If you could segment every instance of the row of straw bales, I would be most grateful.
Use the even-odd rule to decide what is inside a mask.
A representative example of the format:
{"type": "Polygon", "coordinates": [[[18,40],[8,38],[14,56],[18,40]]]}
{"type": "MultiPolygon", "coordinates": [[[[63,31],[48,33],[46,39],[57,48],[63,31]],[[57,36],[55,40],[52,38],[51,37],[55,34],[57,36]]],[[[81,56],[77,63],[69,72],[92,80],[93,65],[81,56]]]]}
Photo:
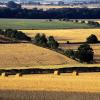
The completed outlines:
{"type": "MultiPolygon", "coordinates": [[[[2,72],[4,73],[1,73],[1,77],[8,77],[9,76],[6,72],[2,72]]],[[[17,77],[22,77],[22,74],[20,73],[18,73],[14,76],[17,77]]]]}
{"type": "MultiPolygon", "coordinates": [[[[1,77],[8,77],[9,76],[6,72],[2,72],[4,73],[1,73],[1,77]]],[[[76,71],[73,71],[72,76],[78,76],[80,74],[76,71]]],[[[54,75],[60,75],[61,74],[59,70],[55,70],[54,73],[54,75]]],[[[17,77],[21,77],[24,76],[20,73],[18,73],[14,76],[17,77]]]]}
{"type": "MultiPolygon", "coordinates": [[[[72,76],[78,76],[79,74],[79,72],[77,71],[73,71],[72,74],[72,76]]],[[[61,74],[57,69],[55,72],[54,70],[54,75],[60,75],[61,74]]]]}

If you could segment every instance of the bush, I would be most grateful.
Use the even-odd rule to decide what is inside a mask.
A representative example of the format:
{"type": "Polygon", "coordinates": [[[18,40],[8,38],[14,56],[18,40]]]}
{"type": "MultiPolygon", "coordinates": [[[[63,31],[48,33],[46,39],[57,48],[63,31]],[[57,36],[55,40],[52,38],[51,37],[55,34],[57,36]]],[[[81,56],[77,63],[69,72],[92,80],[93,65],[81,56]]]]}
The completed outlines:
{"type": "Polygon", "coordinates": [[[64,54],[69,57],[74,58],[74,51],[71,49],[69,49],[65,51],[64,54]]]}
{"type": "Polygon", "coordinates": [[[90,21],[87,22],[89,23],[87,24],[92,25],[96,27],[99,27],[100,25],[98,22],[90,21]]]}
{"type": "Polygon", "coordinates": [[[99,42],[97,37],[93,34],[89,36],[86,41],[88,43],[98,43],[99,42]]]}
{"type": "Polygon", "coordinates": [[[85,23],[84,19],[83,21],[82,19],[81,23],[85,23]]]}
{"type": "Polygon", "coordinates": [[[70,42],[68,41],[65,43],[70,44],[70,42]]]}

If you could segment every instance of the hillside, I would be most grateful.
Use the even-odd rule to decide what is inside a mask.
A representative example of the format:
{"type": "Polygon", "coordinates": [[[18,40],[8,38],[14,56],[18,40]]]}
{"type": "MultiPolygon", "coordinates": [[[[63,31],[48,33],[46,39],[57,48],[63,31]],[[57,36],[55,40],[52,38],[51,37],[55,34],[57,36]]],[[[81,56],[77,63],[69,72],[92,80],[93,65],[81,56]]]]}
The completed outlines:
{"type": "Polygon", "coordinates": [[[19,44],[0,44],[0,67],[23,67],[21,66],[28,67],[38,65],[42,66],[43,65],[54,65],[69,64],[74,64],[78,62],[71,60],[71,59],[64,56],[60,54],[50,50],[43,48],[30,44],[21,43],[19,44]]]}

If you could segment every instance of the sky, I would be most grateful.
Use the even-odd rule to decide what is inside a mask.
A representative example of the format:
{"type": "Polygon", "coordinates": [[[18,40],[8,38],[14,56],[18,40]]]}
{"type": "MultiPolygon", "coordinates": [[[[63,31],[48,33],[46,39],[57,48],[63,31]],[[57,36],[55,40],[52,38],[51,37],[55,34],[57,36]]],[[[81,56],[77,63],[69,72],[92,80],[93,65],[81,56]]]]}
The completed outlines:
{"type": "MultiPolygon", "coordinates": [[[[64,1],[68,2],[77,1],[96,1],[94,0],[20,0],[23,1],[64,1]]],[[[7,2],[12,0],[0,0],[0,2],[7,2]]],[[[12,1],[16,1],[18,0],[14,0],[12,1]]],[[[98,0],[98,1],[99,1],[100,0],[98,0]]]]}

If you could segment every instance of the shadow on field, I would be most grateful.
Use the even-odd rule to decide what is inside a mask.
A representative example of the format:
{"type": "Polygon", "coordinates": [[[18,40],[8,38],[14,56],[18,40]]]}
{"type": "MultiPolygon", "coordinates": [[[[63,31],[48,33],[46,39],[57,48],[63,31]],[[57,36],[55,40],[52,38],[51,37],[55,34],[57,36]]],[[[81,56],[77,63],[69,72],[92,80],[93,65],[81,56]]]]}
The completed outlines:
{"type": "Polygon", "coordinates": [[[0,90],[0,100],[100,100],[100,93],[91,93],[77,92],[54,92],[40,91],[24,91],[10,90],[0,90]]]}

